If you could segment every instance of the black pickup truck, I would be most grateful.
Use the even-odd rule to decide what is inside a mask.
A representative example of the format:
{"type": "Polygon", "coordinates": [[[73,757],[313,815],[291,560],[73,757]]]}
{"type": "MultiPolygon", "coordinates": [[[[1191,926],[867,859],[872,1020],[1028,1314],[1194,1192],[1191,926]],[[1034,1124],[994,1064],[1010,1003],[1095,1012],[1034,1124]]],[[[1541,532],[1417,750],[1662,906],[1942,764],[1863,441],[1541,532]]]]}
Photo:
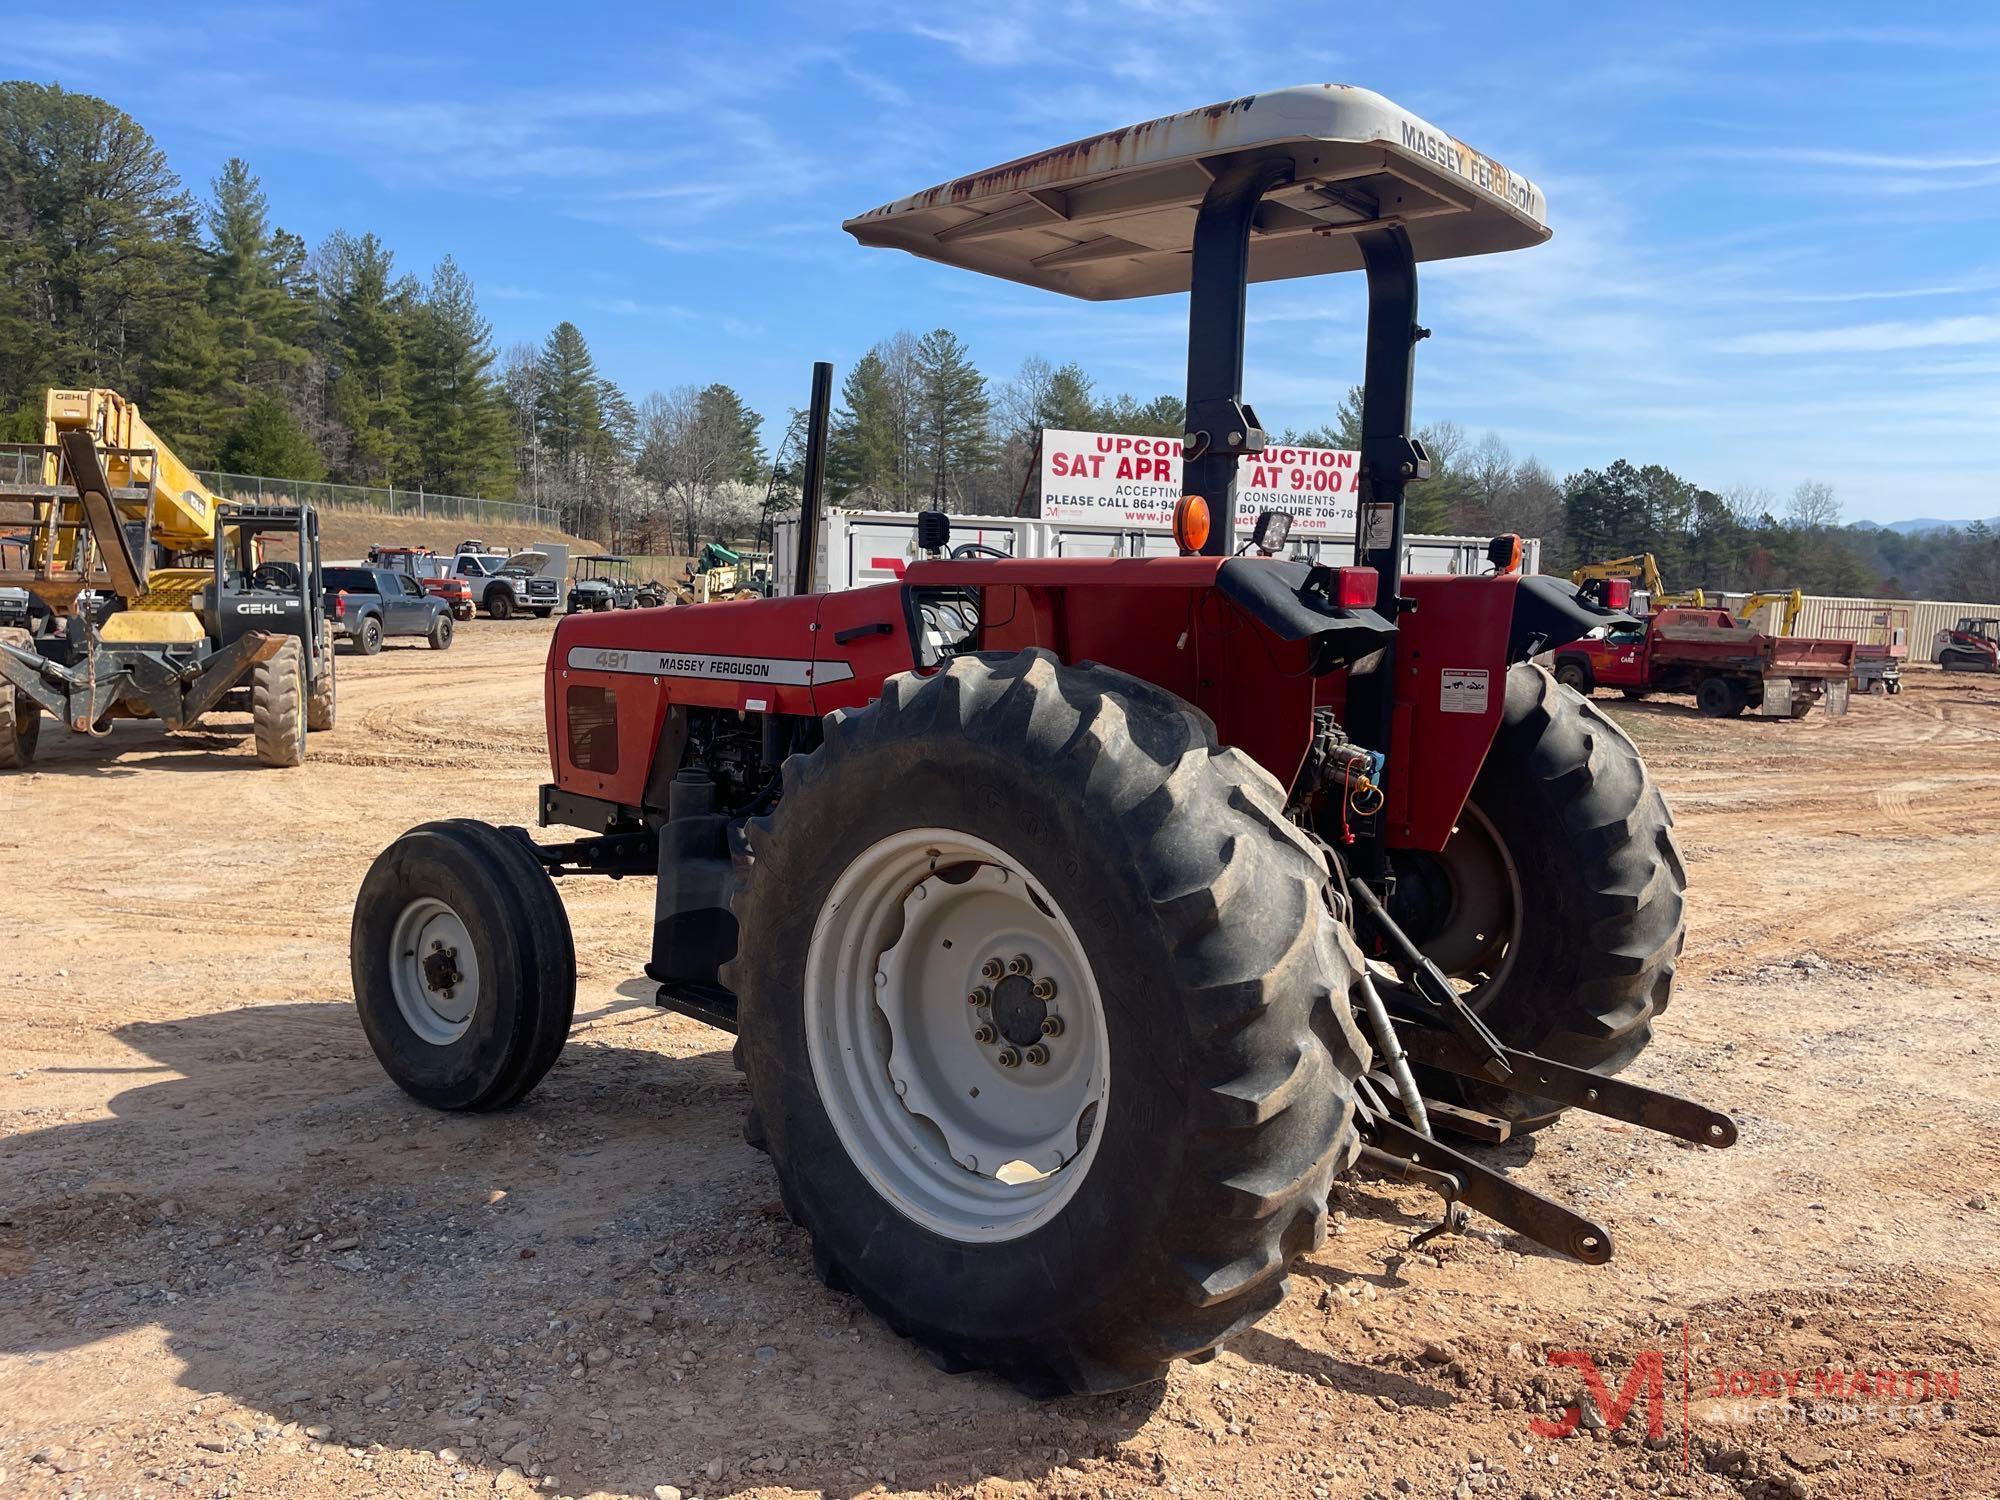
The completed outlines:
{"type": "Polygon", "coordinates": [[[395,569],[363,565],[333,564],[325,567],[326,613],[336,638],[344,636],[355,650],[366,656],[379,653],[385,636],[425,636],[433,650],[449,649],[455,628],[447,600],[427,593],[414,577],[395,569]]]}

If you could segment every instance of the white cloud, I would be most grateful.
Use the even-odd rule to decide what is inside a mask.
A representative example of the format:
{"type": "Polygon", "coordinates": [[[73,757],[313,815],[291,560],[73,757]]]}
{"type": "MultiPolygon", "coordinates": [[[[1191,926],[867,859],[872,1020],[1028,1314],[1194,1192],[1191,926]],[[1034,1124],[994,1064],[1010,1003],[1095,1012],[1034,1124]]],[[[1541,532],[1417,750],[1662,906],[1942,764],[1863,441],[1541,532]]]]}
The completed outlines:
{"type": "Polygon", "coordinates": [[[1777,330],[1742,335],[1718,341],[1714,346],[1719,352],[1758,355],[1781,355],[1831,353],[1869,353],[1921,348],[1978,345],[2000,342],[2000,316],[1966,315],[1913,323],[1876,323],[1817,329],[1777,330]]]}

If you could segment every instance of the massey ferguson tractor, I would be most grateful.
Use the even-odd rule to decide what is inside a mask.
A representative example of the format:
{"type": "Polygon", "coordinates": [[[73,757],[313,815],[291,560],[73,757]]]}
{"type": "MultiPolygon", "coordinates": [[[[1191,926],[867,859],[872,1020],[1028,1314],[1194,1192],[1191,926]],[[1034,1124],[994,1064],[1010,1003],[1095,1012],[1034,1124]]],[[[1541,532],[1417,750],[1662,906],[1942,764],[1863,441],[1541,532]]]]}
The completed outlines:
{"type": "MultiPolygon", "coordinates": [[[[1537,187],[1369,91],[1318,85],[1252,96],[1106,134],[947,183],[850,220],[855,239],[1090,300],[1189,293],[1186,456],[1176,558],[1012,559],[951,542],[943,514],[923,517],[920,558],[900,582],[816,595],[806,547],[791,596],[683,610],[572,616],[556,631],[545,674],[552,772],[539,820],[583,833],[560,844],[462,819],[416,827],[380,855],[361,887],[352,925],[352,976],[365,1032],[396,1084],[439,1109],[492,1110],[522,1099],[558,1057],[571,1021],[576,961],[554,877],[657,877],[650,974],[662,1005],[732,1033],[750,1097],[745,1137],[766,1152],[823,1280],[852,1292],[947,1370],[987,1368],[1037,1393],[1116,1390],[1210,1351],[1277,1305],[1294,1259],[1322,1244],[1334,1179],[1355,1168],[1439,1191],[1448,1228],[1472,1208],[1585,1263],[1610,1257],[1609,1231],[1444,1141],[1501,1142],[1579,1108],[1714,1147],[1735,1139],[1727,1116],[1614,1077],[1646,1046],[1682,946],[1684,876],[1666,806],[1625,734],[1529,659],[1594,627],[1632,622],[1549,577],[1403,577],[1404,490],[1429,468],[1410,421],[1418,262],[1536,246],[1549,235],[1537,187]],[[1353,566],[1314,566],[1265,555],[1285,518],[1267,514],[1238,551],[1237,467],[1266,437],[1241,390],[1247,283],[1361,269],[1368,289],[1359,534],[1353,566]]],[[[815,532],[831,368],[816,366],[801,534],[815,532]]]]}

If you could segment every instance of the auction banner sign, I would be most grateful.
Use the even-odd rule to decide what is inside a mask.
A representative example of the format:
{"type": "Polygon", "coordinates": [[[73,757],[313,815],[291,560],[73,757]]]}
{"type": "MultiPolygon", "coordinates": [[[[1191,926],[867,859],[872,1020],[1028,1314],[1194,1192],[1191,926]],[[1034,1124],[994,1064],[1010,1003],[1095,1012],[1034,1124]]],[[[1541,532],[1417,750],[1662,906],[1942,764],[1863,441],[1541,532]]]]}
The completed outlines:
{"type": "MultiPolygon", "coordinates": [[[[1182,494],[1182,440],[1178,437],[1155,437],[1048,429],[1043,433],[1041,475],[1044,520],[1123,523],[1149,527],[1170,526],[1173,507],[1182,494]]],[[[1294,516],[1292,535],[1352,537],[1357,527],[1358,452],[1317,447],[1270,445],[1260,453],[1241,457],[1237,496],[1237,530],[1248,530],[1261,510],[1283,510],[1294,516]]]]}

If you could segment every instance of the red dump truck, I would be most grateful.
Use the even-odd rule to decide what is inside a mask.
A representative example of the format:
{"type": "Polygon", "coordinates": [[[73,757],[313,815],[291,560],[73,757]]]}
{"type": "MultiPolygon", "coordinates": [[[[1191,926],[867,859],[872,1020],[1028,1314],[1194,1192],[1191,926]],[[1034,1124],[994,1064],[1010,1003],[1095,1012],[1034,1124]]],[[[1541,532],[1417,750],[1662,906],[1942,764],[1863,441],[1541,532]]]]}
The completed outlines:
{"type": "Polygon", "coordinates": [[[1656,693],[1692,694],[1701,712],[1714,717],[1735,717],[1747,709],[1766,718],[1801,718],[1822,701],[1833,714],[1845,713],[1856,650],[1855,642],[1767,634],[1738,623],[1725,609],[1672,607],[1656,611],[1644,624],[1578,640],[1554,649],[1553,668],[1558,679],[1586,695],[1598,688],[1617,688],[1633,699],[1656,693]]]}

